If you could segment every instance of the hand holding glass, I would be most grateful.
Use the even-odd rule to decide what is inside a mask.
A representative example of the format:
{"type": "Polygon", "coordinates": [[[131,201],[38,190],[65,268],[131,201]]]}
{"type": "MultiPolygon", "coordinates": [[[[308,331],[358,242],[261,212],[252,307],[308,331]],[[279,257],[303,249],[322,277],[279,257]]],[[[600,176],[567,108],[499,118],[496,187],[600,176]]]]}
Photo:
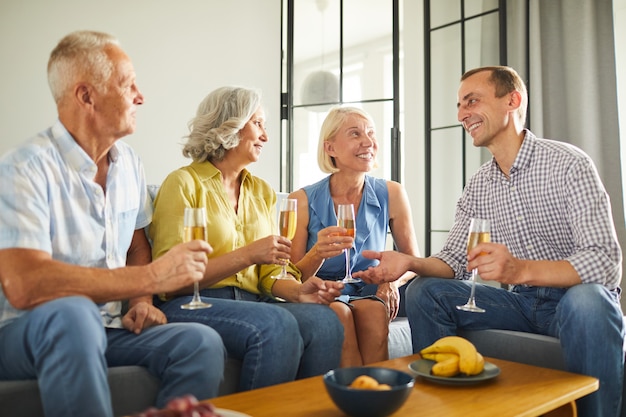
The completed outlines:
{"type": "MultiPolygon", "coordinates": [[[[476,246],[480,243],[486,242],[490,242],[490,224],[489,220],[473,218],[470,224],[470,228],[468,236],[467,251],[468,253],[476,246]]],[[[466,304],[464,305],[457,306],[457,309],[470,312],[485,312],[485,310],[477,306],[475,300],[475,284],[477,272],[476,267],[472,271],[472,279],[470,295],[466,304]]]]}
{"type": "MultiPolygon", "coordinates": [[[[280,236],[285,237],[290,240],[294,238],[296,229],[297,219],[297,199],[284,199],[281,201],[280,212],[278,218],[278,227],[280,236]]],[[[286,270],[286,264],[283,263],[281,273],[271,277],[275,279],[291,279],[286,270]]]]}
{"type": "MultiPolygon", "coordinates": [[[[354,204],[338,204],[337,214],[338,226],[347,229],[346,235],[355,238],[356,232],[355,221],[354,204]]],[[[360,279],[356,279],[351,276],[350,263],[350,249],[345,249],[345,256],[346,270],[345,275],[341,282],[346,283],[353,283],[360,282],[360,279]]]]}
{"type": "MultiPolygon", "coordinates": [[[[207,236],[206,221],[207,217],[205,208],[192,208],[186,207],[184,211],[184,230],[183,241],[188,242],[194,240],[202,240],[207,241],[207,236]]],[[[181,306],[182,309],[187,309],[191,310],[207,308],[211,307],[213,305],[203,302],[200,297],[198,281],[194,282],[194,293],[191,301],[188,303],[181,306]]]]}

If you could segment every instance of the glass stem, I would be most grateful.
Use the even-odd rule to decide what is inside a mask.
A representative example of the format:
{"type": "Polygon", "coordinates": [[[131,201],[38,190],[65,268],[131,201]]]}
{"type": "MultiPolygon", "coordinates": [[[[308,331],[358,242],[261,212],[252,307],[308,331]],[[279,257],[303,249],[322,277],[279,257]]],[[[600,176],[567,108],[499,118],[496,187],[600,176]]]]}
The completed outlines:
{"type": "Polygon", "coordinates": [[[349,279],[350,277],[350,258],[349,249],[345,249],[346,267],[346,271],[345,278],[349,279]]]}
{"type": "Polygon", "coordinates": [[[475,305],[475,287],[477,271],[475,267],[472,271],[472,280],[468,304],[475,305]]]}
{"type": "Polygon", "coordinates": [[[200,283],[196,282],[194,284],[194,289],[193,302],[201,302],[201,300],[199,292],[199,284],[200,283]]]}

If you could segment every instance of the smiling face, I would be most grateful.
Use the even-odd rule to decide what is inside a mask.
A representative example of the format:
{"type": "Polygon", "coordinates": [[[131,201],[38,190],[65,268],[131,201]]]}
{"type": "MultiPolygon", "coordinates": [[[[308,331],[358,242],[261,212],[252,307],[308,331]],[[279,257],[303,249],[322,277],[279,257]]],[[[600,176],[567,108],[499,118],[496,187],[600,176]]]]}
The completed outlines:
{"type": "Polygon", "coordinates": [[[370,120],[354,113],[346,116],[346,118],[332,138],[324,143],[326,153],[334,158],[336,168],[340,170],[344,170],[348,169],[360,172],[369,172],[375,165],[375,159],[377,152],[378,146],[373,125],[370,120]]]}
{"type": "Polygon", "coordinates": [[[462,123],[465,130],[472,136],[474,146],[488,146],[513,123],[511,103],[511,94],[506,94],[500,98],[496,97],[496,90],[494,85],[488,81],[490,75],[490,71],[483,71],[474,74],[461,82],[458,92],[458,120],[462,123]]]}
{"type": "Polygon", "coordinates": [[[239,132],[240,140],[239,144],[231,151],[244,160],[246,164],[258,161],[264,145],[268,140],[267,133],[265,129],[265,113],[260,107],[256,111],[244,126],[239,132]]]}
{"type": "Polygon", "coordinates": [[[118,46],[110,46],[107,53],[113,64],[113,70],[110,78],[105,83],[105,88],[96,88],[94,99],[94,121],[100,132],[115,139],[121,138],[134,132],[136,125],[135,113],[138,105],[143,104],[143,97],[136,84],[134,67],[128,56],[118,46]]]}

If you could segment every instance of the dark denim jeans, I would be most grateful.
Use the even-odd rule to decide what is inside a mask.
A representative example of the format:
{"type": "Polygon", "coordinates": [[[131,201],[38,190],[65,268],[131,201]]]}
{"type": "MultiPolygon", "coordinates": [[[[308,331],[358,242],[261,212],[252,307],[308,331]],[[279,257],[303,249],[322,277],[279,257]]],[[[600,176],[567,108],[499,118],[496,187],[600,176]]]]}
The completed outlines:
{"type": "Polygon", "coordinates": [[[321,374],[338,366],[343,342],[343,329],[336,315],[328,306],[313,304],[272,302],[257,295],[232,287],[216,289],[205,289],[200,292],[204,300],[213,304],[212,308],[199,310],[184,310],[179,307],[189,301],[190,297],[179,297],[164,303],[155,301],[171,322],[195,322],[202,323],[216,330],[222,338],[229,356],[242,361],[242,366],[239,390],[247,390],[321,374]]]}

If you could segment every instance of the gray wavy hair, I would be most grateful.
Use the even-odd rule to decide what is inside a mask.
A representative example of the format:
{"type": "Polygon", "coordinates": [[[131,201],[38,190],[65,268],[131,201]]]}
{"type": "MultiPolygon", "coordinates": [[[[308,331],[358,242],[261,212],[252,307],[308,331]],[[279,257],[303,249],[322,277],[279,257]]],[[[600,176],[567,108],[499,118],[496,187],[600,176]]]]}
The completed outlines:
{"type": "Polygon", "coordinates": [[[48,83],[55,101],[58,105],[63,98],[71,89],[76,82],[81,81],[81,77],[89,77],[84,80],[93,83],[95,87],[105,91],[106,85],[113,71],[113,65],[107,53],[107,47],[114,45],[119,46],[119,41],[111,35],[106,33],[93,31],[75,31],[61,39],[50,55],[47,68],[48,83]]]}
{"type": "Polygon", "coordinates": [[[190,134],[186,136],[187,141],[183,148],[183,156],[192,158],[195,162],[212,161],[221,161],[225,156],[227,151],[236,147],[240,141],[239,133],[261,105],[261,94],[259,90],[241,87],[225,86],[217,89],[208,94],[198,107],[196,115],[189,123],[190,134]]]}

